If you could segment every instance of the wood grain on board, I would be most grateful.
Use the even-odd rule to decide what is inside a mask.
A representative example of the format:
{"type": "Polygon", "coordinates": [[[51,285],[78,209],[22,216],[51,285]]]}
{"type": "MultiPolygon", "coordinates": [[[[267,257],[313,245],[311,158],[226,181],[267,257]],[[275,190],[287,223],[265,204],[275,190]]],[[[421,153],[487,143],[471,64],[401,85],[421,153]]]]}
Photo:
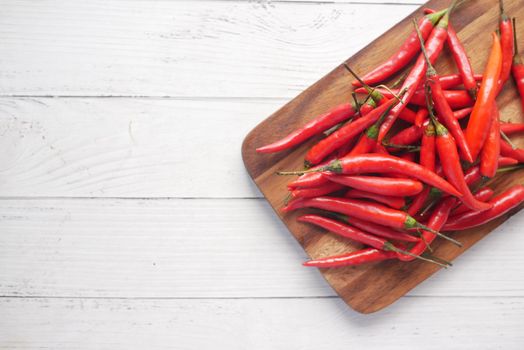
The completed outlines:
{"type": "MultiPolygon", "coordinates": [[[[283,136],[312,118],[331,107],[349,100],[352,89],[349,84],[352,78],[340,64],[330,73],[306,90],[259,125],[247,136],[242,147],[242,155],[248,172],[277,213],[311,258],[333,255],[358,249],[357,245],[332,235],[323,234],[321,230],[296,221],[296,216],[304,214],[304,210],[284,215],[280,213],[286,193],[286,185],[290,178],[275,176],[277,170],[301,169],[305,152],[316,140],[312,140],[292,150],[271,155],[256,154],[255,148],[269,143],[283,136]]],[[[323,276],[348,305],[359,312],[368,313],[377,311],[392,303],[438,270],[436,265],[418,262],[406,263],[388,261],[381,263],[347,268],[322,270],[323,276]]],[[[490,33],[497,28],[499,12],[497,0],[479,0],[464,4],[453,13],[452,22],[471,59],[474,70],[478,72],[483,70],[491,44],[490,33]]],[[[406,18],[361,51],[346,61],[353,69],[362,74],[373,68],[395,51],[412,28],[412,19],[422,16],[422,8],[406,18]]],[[[461,249],[447,242],[437,241],[434,245],[435,255],[451,261],[507,219],[507,215],[481,227],[454,234],[455,238],[465,245],[461,249]]],[[[498,99],[503,120],[521,121],[522,112],[513,83],[509,82],[498,99]]],[[[520,171],[512,173],[494,181],[493,186],[497,193],[513,184],[521,182],[524,172],[520,171]]],[[[456,71],[448,52],[444,50],[436,65],[437,71],[442,74],[456,71]]],[[[506,11],[517,17],[524,18],[524,7],[519,6],[519,1],[505,1],[506,11]]],[[[434,0],[428,2],[425,6],[437,9],[445,8],[450,1],[434,0]]],[[[524,38],[524,27],[519,26],[518,36],[524,38]]]]}

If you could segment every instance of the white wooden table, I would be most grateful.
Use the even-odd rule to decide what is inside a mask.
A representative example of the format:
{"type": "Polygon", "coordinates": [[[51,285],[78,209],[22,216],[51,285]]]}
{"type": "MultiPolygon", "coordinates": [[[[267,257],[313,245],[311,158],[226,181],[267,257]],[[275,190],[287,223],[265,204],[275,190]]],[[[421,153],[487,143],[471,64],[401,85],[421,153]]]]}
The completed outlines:
{"type": "Polygon", "coordinates": [[[524,340],[524,213],[515,217],[457,260],[454,267],[431,278],[392,306],[374,315],[358,315],[338,299],[316,270],[300,267],[306,256],[272,212],[246,174],[240,158],[240,144],[246,133],[264,118],[420,5],[422,0],[294,1],[40,1],[4,1],[0,13],[0,349],[324,349],[328,348],[369,349],[522,349],[524,340]]]}

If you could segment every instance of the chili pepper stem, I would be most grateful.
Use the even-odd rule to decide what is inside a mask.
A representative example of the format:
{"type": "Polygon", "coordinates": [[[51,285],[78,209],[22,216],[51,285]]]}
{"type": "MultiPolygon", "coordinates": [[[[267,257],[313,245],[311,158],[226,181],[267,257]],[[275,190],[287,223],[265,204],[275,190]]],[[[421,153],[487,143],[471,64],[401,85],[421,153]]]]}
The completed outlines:
{"type": "Polygon", "coordinates": [[[463,244],[460,242],[450,237],[432,229],[422,224],[418,223],[417,223],[416,227],[423,230],[428,231],[442,238],[447,240],[456,245],[459,247],[463,247],[463,244]]]}
{"type": "Polygon", "coordinates": [[[278,175],[301,175],[309,173],[328,171],[332,171],[333,172],[338,173],[342,171],[342,166],[340,160],[336,159],[332,161],[332,162],[325,166],[319,168],[306,170],[298,171],[280,171],[275,173],[278,175]]]}
{"type": "Polygon", "coordinates": [[[500,134],[501,136],[514,150],[518,148],[517,147],[505,133],[501,130],[500,129],[500,134]]]}
{"type": "Polygon", "coordinates": [[[402,254],[408,255],[415,258],[438,265],[444,268],[448,267],[449,266],[428,258],[423,257],[419,255],[414,254],[408,251],[400,249],[396,247],[392,244],[390,242],[386,242],[384,245],[384,250],[388,251],[392,251],[397,253],[402,254]]]}
{"type": "Polygon", "coordinates": [[[440,262],[449,266],[453,266],[454,265],[450,262],[446,260],[433,255],[426,252],[420,255],[423,256],[427,258],[429,258],[436,261],[440,262]]]}

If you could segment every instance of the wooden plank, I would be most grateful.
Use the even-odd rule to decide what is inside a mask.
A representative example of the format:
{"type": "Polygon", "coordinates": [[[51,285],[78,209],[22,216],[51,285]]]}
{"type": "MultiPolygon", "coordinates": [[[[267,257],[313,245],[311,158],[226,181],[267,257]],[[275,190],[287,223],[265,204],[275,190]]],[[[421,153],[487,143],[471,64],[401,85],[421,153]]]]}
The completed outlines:
{"type": "Polygon", "coordinates": [[[522,330],[523,298],[405,298],[389,309],[374,315],[360,315],[349,310],[340,299],[285,299],[189,300],[23,299],[0,298],[0,349],[111,349],[173,349],[205,349],[216,348],[231,349],[292,349],[343,348],[377,350],[386,348],[393,350],[421,348],[431,350],[458,348],[468,349],[482,344],[482,348],[516,350],[521,348],[524,337],[522,330]],[[431,316],[422,323],[420,315],[431,316]]]}
{"type": "Polygon", "coordinates": [[[102,0],[78,3],[62,0],[43,1],[39,2],[11,0],[3,3],[0,19],[0,95],[148,96],[293,97],[324,74],[328,70],[357,51],[414,9],[416,5],[289,3],[230,1],[108,1],[102,0]]]}
{"type": "Polygon", "coordinates": [[[238,153],[244,136],[250,128],[276,109],[285,100],[205,100],[60,98],[5,98],[0,100],[0,170],[0,196],[123,197],[261,197],[246,173],[238,153]]]}
{"type": "MultiPolygon", "coordinates": [[[[315,269],[301,267],[301,262],[306,260],[305,254],[271,210],[264,200],[194,200],[36,199],[5,200],[0,200],[0,267],[0,296],[105,297],[204,297],[307,297],[336,295],[315,269]]],[[[419,296],[524,296],[524,279],[522,274],[524,237],[521,232],[524,222],[524,216],[516,216],[456,262],[455,266],[439,273],[409,294],[419,296]]],[[[405,265],[409,271],[414,265],[405,265]]]]}
{"type": "MultiPolygon", "coordinates": [[[[316,258],[359,249],[361,245],[341,243],[339,239],[318,239],[318,233],[323,230],[297,222],[296,218],[305,212],[299,210],[285,215],[280,209],[285,205],[281,195],[286,192],[289,179],[282,176],[275,176],[275,172],[282,169],[303,169],[303,162],[307,149],[317,140],[312,140],[295,149],[275,154],[256,154],[256,148],[270,143],[303,124],[308,119],[307,115],[315,115],[331,106],[336,106],[350,99],[349,83],[352,79],[342,65],[339,66],[255,128],[244,140],[242,152],[246,167],[261,191],[289,229],[310,256],[316,258]]],[[[362,266],[323,270],[323,275],[343,299],[357,311],[367,313],[376,311],[392,303],[438,270],[439,266],[416,262],[409,269],[399,261],[390,260],[374,266],[362,266]]],[[[488,36],[498,25],[499,9],[497,3],[490,0],[479,0],[469,6],[460,7],[454,12],[456,29],[466,45],[473,45],[479,54],[471,55],[472,64],[475,68],[484,66],[491,43],[488,36]],[[480,42],[477,38],[486,38],[480,42]]],[[[421,15],[423,9],[419,9],[354,56],[347,63],[359,71],[369,71],[383,60],[383,55],[395,51],[401,41],[413,28],[412,19],[421,15]]],[[[460,233],[454,236],[465,245],[460,249],[448,241],[436,241],[435,252],[447,261],[451,261],[489,233],[508,216],[504,216],[483,226],[460,233]]],[[[503,116],[516,121],[522,120],[522,113],[514,86],[507,86],[497,101],[503,116]]],[[[524,171],[501,175],[493,187],[500,192],[512,185],[523,183],[524,171]]],[[[444,52],[436,69],[442,74],[454,70],[449,54],[444,52]]],[[[516,16],[524,16],[524,7],[520,6],[518,1],[505,1],[506,10],[516,16]]],[[[432,0],[427,3],[428,7],[441,8],[448,2],[443,0],[432,0]]],[[[519,37],[524,37],[524,29],[520,27],[519,37]]],[[[516,213],[522,206],[511,212],[516,213]]]]}

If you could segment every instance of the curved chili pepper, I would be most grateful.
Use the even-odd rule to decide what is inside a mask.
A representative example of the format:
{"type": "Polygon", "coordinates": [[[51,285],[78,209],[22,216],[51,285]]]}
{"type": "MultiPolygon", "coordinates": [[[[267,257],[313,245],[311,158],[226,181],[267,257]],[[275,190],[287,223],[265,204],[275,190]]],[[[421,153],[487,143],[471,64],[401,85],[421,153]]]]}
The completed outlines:
{"type": "Polygon", "coordinates": [[[524,186],[519,184],[512,187],[495,197],[489,202],[492,206],[492,208],[483,212],[470,212],[461,214],[453,217],[443,226],[443,230],[447,231],[462,230],[479,226],[501,216],[521,204],[524,200],[524,186]]]}
{"type": "Polygon", "coordinates": [[[331,211],[347,215],[372,222],[377,224],[399,229],[409,230],[410,229],[422,229],[431,231],[441,237],[450,241],[461,247],[461,243],[449,237],[443,235],[435,231],[420,223],[403,211],[396,210],[377,203],[373,203],[354,199],[339,198],[333,197],[317,197],[315,198],[309,198],[294,200],[281,210],[288,212],[296,209],[309,207],[331,211]]]}
{"type": "Polygon", "coordinates": [[[520,163],[524,163],[524,149],[520,149],[520,148],[513,149],[511,145],[509,144],[504,140],[500,140],[500,151],[501,155],[515,159],[520,163]]]}
{"type": "MultiPolygon", "coordinates": [[[[420,49],[420,44],[417,39],[416,33],[412,32],[401,46],[399,50],[386,61],[362,77],[362,80],[369,85],[373,85],[386,79],[406,66],[417,53],[420,49]]],[[[424,38],[428,37],[432,31],[435,25],[448,10],[444,10],[433,14],[428,14],[421,18],[418,24],[420,30],[423,34],[424,38]]],[[[362,85],[356,80],[351,83],[356,87],[362,85]]]]}
{"type": "Polygon", "coordinates": [[[307,198],[320,196],[332,193],[340,190],[345,187],[334,182],[329,182],[321,186],[302,189],[296,189],[290,192],[293,198],[307,198]]]}
{"type": "Polygon", "coordinates": [[[492,33],[493,42],[492,49],[486,67],[483,80],[465,132],[465,136],[473,159],[476,159],[488,135],[491,116],[492,108],[497,92],[497,86],[502,64],[502,55],[500,42],[496,34],[492,33]]]}
{"type": "Polygon", "coordinates": [[[405,198],[400,197],[383,195],[384,194],[379,194],[356,189],[353,189],[346,192],[344,196],[346,198],[369,199],[376,201],[376,202],[384,204],[390,207],[395,209],[399,209],[403,208],[406,204],[405,198]]]}
{"type": "MultiPolygon", "coordinates": [[[[487,187],[483,187],[474,194],[475,198],[480,201],[485,202],[489,200],[490,200],[494,193],[494,192],[491,188],[487,187]]],[[[453,208],[452,214],[453,216],[467,212],[471,211],[472,210],[463,204],[461,204],[454,209],[453,208]]]]}
{"type": "MultiPolygon", "coordinates": [[[[448,182],[433,172],[424,168],[421,165],[411,162],[386,154],[366,154],[348,157],[332,161],[327,165],[311,172],[322,171],[327,171],[349,175],[354,175],[368,173],[395,173],[410,177],[416,178],[421,181],[439,189],[454,196],[462,197],[462,194],[458,191],[448,182]]],[[[277,172],[281,175],[300,175],[308,171],[296,171],[294,172],[277,172]]]]}
{"type": "MultiPolygon", "coordinates": [[[[455,152],[457,144],[463,159],[470,163],[474,161],[461,127],[457,120],[454,116],[451,108],[444,97],[442,88],[439,82],[438,75],[430,60],[424,47],[422,47],[422,52],[427,64],[426,77],[426,83],[430,93],[433,102],[433,106],[446,127],[437,122],[437,125],[432,115],[431,105],[427,107],[434,123],[436,132],[436,143],[439,154],[442,158],[441,150],[453,147],[455,152]],[[454,140],[448,135],[448,129],[453,136],[454,140]]],[[[465,195],[467,201],[473,198],[470,193],[465,195]]],[[[458,168],[462,171],[458,158],[457,157],[458,168]]],[[[418,31],[419,36],[419,40],[423,40],[418,31]]],[[[457,186],[459,183],[452,183],[457,186]]],[[[446,169],[443,164],[444,171],[446,169]]],[[[449,176],[447,172],[445,176],[449,176]]],[[[462,182],[460,185],[464,185],[462,182]]],[[[456,166],[451,167],[455,168],[456,166]]]]}
{"type": "Polygon", "coordinates": [[[337,218],[344,222],[356,227],[364,231],[384,238],[391,239],[398,241],[409,242],[418,242],[420,239],[407,233],[400,231],[395,230],[391,228],[373,223],[350,216],[342,214],[335,214],[337,218]]]}
{"type": "Polygon", "coordinates": [[[282,151],[293,147],[316,135],[317,135],[327,130],[343,121],[348,119],[355,115],[357,109],[355,105],[351,103],[346,103],[335,107],[323,114],[315,118],[302,127],[294,131],[280,140],[268,145],[256,149],[257,152],[264,153],[270,153],[282,151]]]}
{"type": "Polygon", "coordinates": [[[482,175],[488,178],[492,178],[496,173],[498,166],[498,159],[500,155],[500,137],[499,114],[499,110],[495,101],[493,104],[493,109],[491,119],[491,126],[487,138],[481,151],[480,171],[482,175]]]}
{"type": "MultiPolygon", "coordinates": [[[[402,103],[397,104],[390,112],[381,126],[378,139],[381,142],[393,125],[399,114],[405,106],[412,98],[426,71],[427,66],[423,56],[420,54],[413,67],[403,83],[401,90],[407,89],[406,92],[402,99],[402,103]]],[[[434,63],[442,50],[446,39],[447,39],[447,29],[449,21],[449,15],[457,1],[454,1],[437,24],[427,40],[425,44],[425,49],[429,58],[431,63],[434,63]]]]}
{"type": "Polygon", "coordinates": [[[422,208],[426,202],[428,198],[430,193],[431,187],[427,186],[426,186],[419,194],[415,196],[407,211],[409,215],[413,216],[417,215],[422,208]]]}
{"type": "Polygon", "coordinates": [[[451,25],[448,25],[448,35],[447,42],[450,49],[455,62],[458,69],[462,78],[462,82],[469,94],[472,99],[476,99],[477,89],[477,82],[476,82],[471,64],[466,52],[456,33],[454,29],[451,25]]]}
{"type": "Polygon", "coordinates": [[[424,127],[415,125],[414,125],[400,131],[389,140],[386,145],[388,144],[401,145],[411,145],[416,142],[420,140],[424,132],[424,127]]]}
{"type": "Polygon", "coordinates": [[[510,18],[506,15],[504,10],[503,1],[499,0],[500,14],[499,22],[500,42],[502,54],[502,61],[500,75],[498,81],[497,94],[501,91],[504,85],[508,79],[511,73],[512,69],[512,63],[514,54],[513,39],[514,36],[512,24],[510,18]]]}
{"type": "Polygon", "coordinates": [[[512,74],[516,84],[521,99],[521,103],[524,110],[524,63],[518,49],[516,31],[516,21],[514,17],[513,21],[514,45],[514,53],[512,67],[512,74]]]}
{"type": "Polygon", "coordinates": [[[348,176],[325,173],[325,175],[329,180],[352,188],[389,196],[402,197],[415,195],[421,192],[423,188],[423,184],[421,182],[414,180],[402,178],[394,178],[370,176],[348,176]]]}
{"type": "Polygon", "coordinates": [[[395,259],[399,255],[395,252],[385,251],[374,248],[367,248],[356,251],[339,255],[316,259],[307,261],[303,263],[303,266],[323,268],[330,268],[361,265],[367,263],[378,262],[390,259],[395,259]]]}
{"type": "Polygon", "coordinates": [[[507,135],[524,132],[524,123],[509,123],[501,122],[500,125],[500,130],[507,135]]]}
{"type": "Polygon", "coordinates": [[[466,108],[460,109],[453,112],[454,117],[458,120],[462,119],[470,115],[473,108],[472,107],[468,107],[466,108]]]}
{"type": "Polygon", "coordinates": [[[306,167],[320,163],[325,157],[342,146],[378,120],[382,114],[387,113],[398,101],[395,99],[391,99],[384,104],[376,108],[372,111],[360,118],[350,123],[348,123],[318,143],[309,150],[305,157],[306,167]]]}
{"type": "MultiPolygon", "coordinates": [[[[445,223],[447,222],[449,214],[451,210],[455,205],[457,199],[449,197],[445,199],[438,204],[433,211],[431,216],[428,222],[428,226],[433,230],[437,231],[441,230],[445,223]]],[[[422,240],[413,247],[410,251],[413,255],[421,255],[426,249],[429,244],[431,244],[436,237],[436,235],[429,231],[422,231],[422,240]]],[[[414,260],[412,256],[399,255],[399,259],[405,261],[409,261],[414,260]]]]}
{"type": "Polygon", "coordinates": [[[435,142],[444,174],[451,184],[455,186],[463,195],[462,202],[473,210],[481,211],[491,208],[489,204],[476,200],[472,194],[464,178],[464,175],[459,158],[455,141],[444,126],[435,119],[433,121],[435,128],[436,138],[435,142]]]}

